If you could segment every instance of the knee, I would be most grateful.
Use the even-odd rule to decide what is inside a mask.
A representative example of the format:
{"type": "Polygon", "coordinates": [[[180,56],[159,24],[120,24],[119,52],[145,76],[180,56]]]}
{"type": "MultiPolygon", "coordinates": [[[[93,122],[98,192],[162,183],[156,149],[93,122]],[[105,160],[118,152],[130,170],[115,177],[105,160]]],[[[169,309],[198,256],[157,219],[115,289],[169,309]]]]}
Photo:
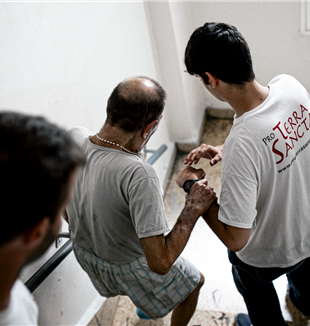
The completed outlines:
{"type": "Polygon", "coordinates": [[[200,288],[204,285],[205,279],[204,275],[200,272],[199,271],[200,275],[200,280],[198,286],[200,288]]]}

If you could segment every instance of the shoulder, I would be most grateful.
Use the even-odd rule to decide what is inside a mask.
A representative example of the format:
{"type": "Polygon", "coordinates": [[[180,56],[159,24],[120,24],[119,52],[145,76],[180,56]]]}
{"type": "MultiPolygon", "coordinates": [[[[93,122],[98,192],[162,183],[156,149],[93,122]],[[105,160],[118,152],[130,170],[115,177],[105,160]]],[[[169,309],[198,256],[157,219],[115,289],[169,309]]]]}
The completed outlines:
{"type": "Polygon", "coordinates": [[[89,137],[90,135],[95,134],[86,128],[81,126],[76,126],[78,127],[74,127],[68,130],[68,132],[74,140],[78,142],[84,140],[84,139],[89,137]]]}
{"type": "Polygon", "coordinates": [[[284,74],[280,74],[271,79],[271,80],[268,84],[269,86],[274,85],[276,85],[284,87],[300,87],[304,89],[305,90],[304,86],[294,77],[290,75],[284,74]]]}
{"type": "Polygon", "coordinates": [[[156,172],[152,165],[142,161],[140,158],[136,157],[133,161],[132,157],[131,160],[130,158],[131,164],[129,162],[129,164],[133,170],[134,169],[136,175],[143,179],[144,178],[154,178],[158,179],[157,173],[156,172]]]}
{"type": "MultiPolygon", "coordinates": [[[[116,162],[115,166],[118,165],[117,171],[122,171],[121,178],[122,187],[130,191],[139,192],[143,191],[144,200],[148,196],[147,193],[151,191],[154,197],[156,192],[154,189],[161,189],[159,179],[154,168],[149,164],[142,161],[137,157],[128,157],[128,156],[120,161],[116,162]]],[[[115,169],[115,167],[112,168],[115,169]]]]}
{"type": "Polygon", "coordinates": [[[77,126],[75,127],[74,127],[68,130],[68,133],[73,135],[78,134],[80,134],[89,135],[93,133],[85,127],[81,126],[77,126]]]}

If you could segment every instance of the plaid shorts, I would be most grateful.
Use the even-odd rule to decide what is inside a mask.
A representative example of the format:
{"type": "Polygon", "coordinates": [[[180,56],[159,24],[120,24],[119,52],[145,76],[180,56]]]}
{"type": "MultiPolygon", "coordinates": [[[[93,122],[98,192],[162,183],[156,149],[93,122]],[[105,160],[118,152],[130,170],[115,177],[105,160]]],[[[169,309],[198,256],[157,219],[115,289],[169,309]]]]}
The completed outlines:
{"type": "Polygon", "coordinates": [[[116,265],[105,261],[74,244],[74,253],[80,265],[88,275],[94,286],[101,295],[105,297],[113,297],[119,295],[124,295],[129,297],[136,306],[149,317],[153,319],[161,318],[165,316],[177,306],[181,302],[198,286],[200,279],[200,275],[198,269],[187,260],[185,258],[179,257],[166,275],[160,275],[155,273],[149,269],[145,255],[130,263],[121,265],[116,265]]]}

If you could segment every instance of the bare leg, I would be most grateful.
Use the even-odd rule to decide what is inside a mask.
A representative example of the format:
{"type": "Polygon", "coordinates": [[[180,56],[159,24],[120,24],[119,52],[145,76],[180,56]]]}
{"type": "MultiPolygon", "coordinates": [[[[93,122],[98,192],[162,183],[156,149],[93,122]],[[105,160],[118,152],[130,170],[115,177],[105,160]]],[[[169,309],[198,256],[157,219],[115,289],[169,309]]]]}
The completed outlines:
{"type": "Polygon", "coordinates": [[[199,295],[199,292],[204,283],[204,278],[203,274],[200,273],[200,281],[196,289],[187,296],[184,301],[181,302],[173,311],[171,319],[171,326],[186,326],[190,320],[193,315],[196,308],[197,303],[199,295]]]}

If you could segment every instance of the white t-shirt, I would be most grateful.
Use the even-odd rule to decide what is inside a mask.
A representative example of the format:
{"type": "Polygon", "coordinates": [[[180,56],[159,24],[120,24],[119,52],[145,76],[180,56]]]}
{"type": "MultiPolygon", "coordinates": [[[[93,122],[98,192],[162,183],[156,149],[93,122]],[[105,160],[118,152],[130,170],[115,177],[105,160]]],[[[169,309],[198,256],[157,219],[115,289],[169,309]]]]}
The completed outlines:
{"type": "Polygon", "coordinates": [[[18,279],[14,284],[11,290],[10,299],[8,307],[4,310],[0,312],[0,325],[7,326],[33,325],[38,325],[38,308],[33,296],[25,285],[18,279]]]}
{"type": "Polygon", "coordinates": [[[293,77],[286,75],[279,75],[272,79],[269,85],[270,91],[268,97],[261,105],[237,118],[225,143],[223,152],[222,185],[220,200],[219,220],[228,225],[241,228],[252,228],[249,242],[237,255],[241,260],[250,265],[258,267],[290,267],[305,258],[310,256],[310,148],[310,98],[305,88],[293,77]]]}
{"type": "Polygon", "coordinates": [[[83,127],[77,127],[70,130],[69,132],[87,155],[87,165],[79,171],[74,194],[74,199],[67,208],[72,240],[79,246],[94,254],[104,260],[117,265],[129,263],[144,255],[144,251],[140,239],[165,233],[169,231],[163,200],[163,195],[159,180],[153,167],[146,163],[142,162],[140,158],[135,155],[118,150],[97,145],[90,142],[89,135],[96,134],[83,127]]]}

